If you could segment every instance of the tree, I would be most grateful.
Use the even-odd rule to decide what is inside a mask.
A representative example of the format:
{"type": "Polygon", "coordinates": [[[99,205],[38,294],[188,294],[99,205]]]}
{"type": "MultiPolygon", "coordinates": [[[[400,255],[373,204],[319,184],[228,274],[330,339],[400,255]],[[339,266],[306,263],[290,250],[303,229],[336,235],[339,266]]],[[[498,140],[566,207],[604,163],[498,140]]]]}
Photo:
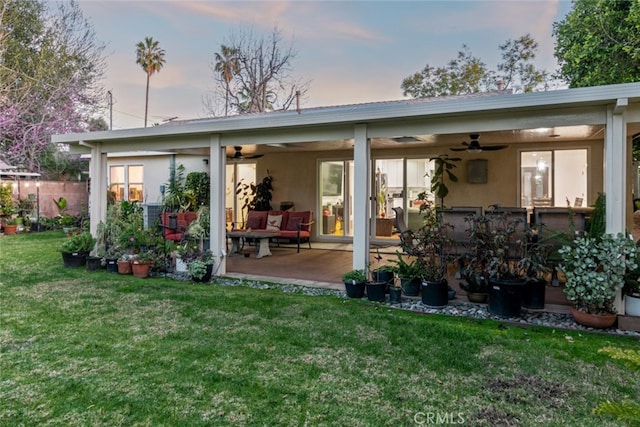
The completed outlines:
{"type": "MultiPolygon", "coordinates": [[[[296,55],[291,44],[287,47],[283,46],[284,41],[282,33],[276,27],[269,35],[261,37],[254,34],[253,30],[241,30],[232,33],[221,47],[221,52],[216,55],[216,61],[214,67],[214,79],[224,89],[225,97],[225,115],[230,107],[239,113],[250,113],[270,111],[279,109],[286,110],[290,108],[297,95],[304,96],[308,90],[309,83],[294,79],[292,75],[292,63],[296,55]]],[[[215,114],[214,108],[205,101],[205,107],[215,114]]]]}
{"type": "Polygon", "coordinates": [[[60,2],[55,9],[49,2],[37,1],[3,0],[0,6],[0,151],[8,162],[45,175],[52,159],[67,162],[69,153],[51,144],[49,136],[54,133],[80,132],[88,130],[100,104],[101,83],[105,66],[103,55],[104,46],[96,41],[93,29],[83,16],[76,2],[60,2]]]}
{"type": "Polygon", "coordinates": [[[500,73],[499,77],[502,81],[506,89],[511,88],[515,91],[525,93],[532,92],[539,89],[544,88],[549,78],[549,72],[537,69],[532,62],[535,58],[538,47],[538,43],[528,33],[515,40],[510,39],[498,47],[502,52],[503,63],[499,64],[497,68],[500,73]]]}
{"type": "Polygon", "coordinates": [[[466,44],[458,53],[456,58],[449,61],[446,66],[434,67],[428,64],[421,70],[403,79],[401,86],[404,95],[416,98],[471,94],[499,89],[506,90],[510,89],[517,92],[526,92],[545,89],[550,75],[546,71],[537,69],[531,62],[535,59],[538,43],[528,34],[514,40],[510,39],[498,47],[502,52],[502,58],[504,62],[499,64],[496,71],[490,70],[481,59],[473,55],[466,44]]]}
{"type": "Polygon", "coordinates": [[[160,71],[165,62],[165,51],[159,47],[158,41],[154,41],[152,37],[146,37],[143,42],[139,42],[136,46],[136,63],[140,65],[146,74],[145,112],[144,121],[144,127],[147,127],[149,88],[149,84],[151,75],[160,71]]]}
{"type": "Polygon", "coordinates": [[[404,95],[417,98],[467,94],[488,91],[492,84],[492,75],[480,58],[473,56],[467,46],[463,45],[463,50],[458,52],[457,58],[452,60],[445,66],[435,68],[427,64],[423,69],[404,79],[401,85],[404,95]]]}
{"type": "Polygon", "coordinates": [[[640,2],[627,0],[574,0],[572,9],[563,20],[554,24],[553,34],[556,38],[555,55],[559,64],[559,75],[571,88],[640,81],[640,2]]]}
{"type": "Polygon", "coordinates": [[[238,51],[235,49],[221,44],[221,53],[215,53],[215,64],[214,71],[218,73],[224,82],[225,98],[225,117],[228,113],[230,83],[234,76],[239,70],[240,66],[238,58],[238,51]]]}

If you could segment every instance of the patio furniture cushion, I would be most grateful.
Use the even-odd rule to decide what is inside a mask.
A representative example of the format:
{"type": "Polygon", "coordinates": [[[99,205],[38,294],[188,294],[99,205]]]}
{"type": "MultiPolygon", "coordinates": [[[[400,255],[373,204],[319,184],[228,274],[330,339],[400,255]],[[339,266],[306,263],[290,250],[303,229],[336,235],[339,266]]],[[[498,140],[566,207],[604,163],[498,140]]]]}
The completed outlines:
{"type": "Polygon", "coordinates": [[[268,215],[267,220],[266,228],[267,230],[280,231],[283,217],[281,216],[283,215],[268,215]]]}
{"type": "Polygon", "coordinates": [[[169,212],[162,212],[161,221],[164,239],[176,241],[181,241],[190,223],[197,219],[197,212],[185,212],[181,213],[169,212]],[[176,215],[176,223],[177,227],[175,229],[169,228],[171,215],[176,215]]]}
{"type": "Polygon", "coordinates": [[[282,229],[284,231],[296,231],[298,230],[298,226],[303,222],[303,218],[299,216],[292,216],[290,215],[288,220],[286,224],[282,229]]]}
{"type": "Polygon", "coordinates": [[[313,211],[249,211],[244,229],[250,228],[254,231],[278,231],[276,239],[296,240],[299,252],[300,243],[304,241],[308,242],[311,249],[310,240],[313,211]],[[297,229],[300,225],[300,230],[297,229]]]}
{"type": "Polygon", "coordinates": [[[256,211],[250,210],[252,211],[248,211],[247,220],[244,228],[248,229],[249,228],[256,230],[262,229],[266,229],[267,218],[269,211],[256,211]]]}
{"type": "Polygon", "coordinates": [[[310,232],[312,216],[312,211],[289,211],[289,219],[285,230],[297,230],[297,225],[301,223],[301,231],[310,232]]]}

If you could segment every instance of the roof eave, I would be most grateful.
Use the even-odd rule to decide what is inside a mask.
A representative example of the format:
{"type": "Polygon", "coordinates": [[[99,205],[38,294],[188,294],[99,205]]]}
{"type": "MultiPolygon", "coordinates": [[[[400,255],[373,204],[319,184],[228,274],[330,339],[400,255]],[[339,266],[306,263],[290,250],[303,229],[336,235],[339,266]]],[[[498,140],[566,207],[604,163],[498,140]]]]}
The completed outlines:
{"type": "Polygon", "coordinates": [[[52,142],[57,143],[77,144],[81,141],[89,142],[183,135],[195,135],[288,127],[363,123],[383,120],[404,119],[431,116],[461,115],[482,112],[513,111],[549,107],[558,108],[563,107],[610,104],[621,98],[635,99],[640,101],[640,83],[627,83],[622,84],[522,94],[458,99],[429,99],[419,103],[414,100],[396,101],[373,104],[360,104],[330,108],[277,112],[258,115],[226,117],[175,125],[85,133],[77,133],[52,136],[52,142]]]}

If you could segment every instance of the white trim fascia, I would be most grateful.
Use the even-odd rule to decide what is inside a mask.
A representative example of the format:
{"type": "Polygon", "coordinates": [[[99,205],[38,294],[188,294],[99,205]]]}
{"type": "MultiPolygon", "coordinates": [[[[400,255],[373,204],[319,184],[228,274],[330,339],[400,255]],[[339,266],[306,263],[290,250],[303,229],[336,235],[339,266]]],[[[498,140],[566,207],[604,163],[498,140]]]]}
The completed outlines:
{"type": "Polygon", "coordinates": [[[433,98],[422,100],[415,99],[371,104],[362,104],[296,111],[286,111],[266,113],[257,115],[245,115],[196,121],[183,124],[87,133],[76,133],[52,136],[52,143],[76,143],[80,140],[89,141],[100,141],[180,135],[190,135],[232,132],[240,132],[249,130],[321,125],[333,125],[349,123],[368,123],[373,121],[403,119],[434,116],[461,115],[478,112],[507,111],[547,108],[565,108],[575,106],[616,104],[620,98],[626,98],[631,102],[640,102],[640,83],[627,83],[622,84],[510,95],[483,96],[452,99],[433,98]]]}

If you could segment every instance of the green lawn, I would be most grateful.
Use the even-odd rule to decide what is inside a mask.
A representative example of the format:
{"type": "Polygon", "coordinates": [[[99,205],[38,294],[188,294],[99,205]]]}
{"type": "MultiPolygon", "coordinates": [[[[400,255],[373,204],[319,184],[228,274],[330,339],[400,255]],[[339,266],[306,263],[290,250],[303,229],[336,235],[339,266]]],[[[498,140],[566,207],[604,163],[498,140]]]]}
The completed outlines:
{"type": "Polygon", "coordinates": [[[237,425],[276,426],[412,426],[446,421],[460,425],[573,426],[619,425],[613,419],[591,414],[599,401],[640,397],[640,375],[597,351],[604,347],[638,348],[638,339],[541,328],[523,328],[495,322],[416,314],[360,301],[212,284],[198,285],[166,279],[143,279],[81,269],[64,269],[57,249],[63,238],[62,233],[46,232],[0,238],[0,425],[122,426],[186,426],[237,425]]]}

